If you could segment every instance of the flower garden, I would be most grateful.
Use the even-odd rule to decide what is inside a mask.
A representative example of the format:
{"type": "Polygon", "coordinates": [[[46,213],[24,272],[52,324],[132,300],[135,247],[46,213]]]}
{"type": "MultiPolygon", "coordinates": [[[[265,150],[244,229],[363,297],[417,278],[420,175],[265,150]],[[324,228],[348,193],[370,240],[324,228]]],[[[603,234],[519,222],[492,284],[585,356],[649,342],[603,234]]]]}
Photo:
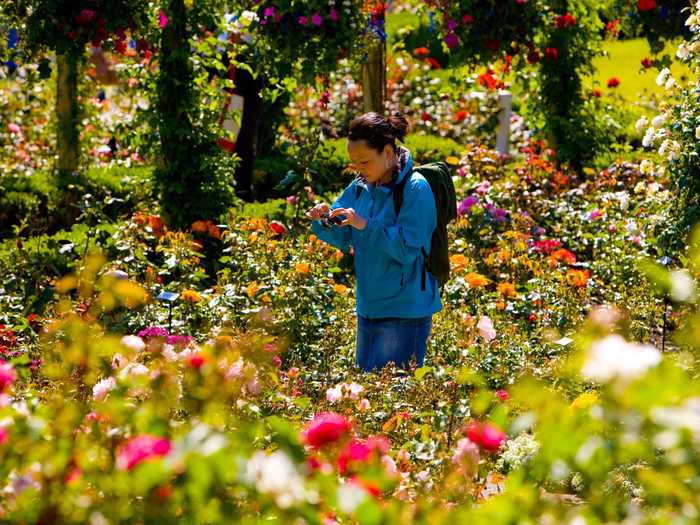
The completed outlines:
{"type": "Polygon", "coordinates": [[[19,0],[0,10],[0,472],[0,522],[17,524],[222,523],[365,524],[692,524],[700,517],[700,315],[697,311],[700,239],[694,227],[700,215],[700,3],[650,0],[358,1],[81,0],[19,0]],[[443,310],[435,316],[424,367],[363,372],[356,366],[353,251],[341,252],[314,236],[304,212],[318,202],[331,202],[353,178],[345,145],[349,121],[367,109],[368,62],[378,47],[384,49],[383,111],[403,111],[411,124],[405,144],[419,164],[441,160],[451,166],[458,200],[457,219],[448,226],[451,276],[442,293],[443,310]],[[513,94],[508,152],[496,149],[501,94],[513,94]],[[226,112],[236,95],[246,102],[244,111],[226,112]]]}

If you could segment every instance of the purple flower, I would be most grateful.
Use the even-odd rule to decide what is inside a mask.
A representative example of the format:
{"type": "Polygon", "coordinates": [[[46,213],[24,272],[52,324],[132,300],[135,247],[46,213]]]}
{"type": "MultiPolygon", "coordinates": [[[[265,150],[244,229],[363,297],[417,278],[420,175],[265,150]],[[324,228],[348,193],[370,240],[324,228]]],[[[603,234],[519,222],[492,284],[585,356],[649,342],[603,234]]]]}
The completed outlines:
{"type": "Polygon", "coordinates": [[[300,16],[298,19],[299,24],[304,26],[308,25],[308,18],[305,16],[300,16]]]}
{"type": "Polygon", "coordinates": [[[453,49],[459,45],[459,39],[455,33],[451,32],[444,37],[444,40],[449,49],[453,49]]]}
{"type": "Polygon", "coordinates": [[[506,216],[507,214],[506,210],[499,208],[495,208],[490,210],[489,211],[489,212],[494,219],[498,222],[503,222],[506,220],[506,216]]]}
{"type": "Polygon", "coordinates": [[[470,212],[471,207],[479,202],[479,197],[475,195],[471,195],[459,203],[457,211],[458,215],[462,216],[470,212]]]}
{"type": "Polygon", "coordinates": [[[137,335],[143,339],[150,338],[161,337],[165,338],[169,336],[168,330],[164,328],[153,326],[155,327],[148,327],[141,330],[137,335]]]}
{"type": "Polygon", "coordinates": [[[449,21],[448,19],[447,25],[448,31],[453,32],[454,30],[457,26],[458,25],[456,21],[452,19],[450,19],[449,21]]]}
{"type": "Polygon", "coordinates": [[[338,21],[339,18],[337,10],[336,11],[335,7],[333,7],[330,9],[329,18],[333,21],[338,21]]]}
{"type": "Polygon", "coordinates": [[[322,19],[321,15],[317,12],[312,16],[311,20],[314,26],[319,27],[322,25],[322,19]]]}

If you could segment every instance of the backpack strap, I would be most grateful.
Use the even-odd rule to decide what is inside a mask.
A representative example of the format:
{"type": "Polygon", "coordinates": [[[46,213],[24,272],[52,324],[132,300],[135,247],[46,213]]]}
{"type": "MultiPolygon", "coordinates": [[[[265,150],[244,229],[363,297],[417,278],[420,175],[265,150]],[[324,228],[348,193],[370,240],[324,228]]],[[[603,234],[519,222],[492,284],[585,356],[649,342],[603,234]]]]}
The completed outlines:
{"type": "MultiPolygon", "coordinates": [[[[404,190],[409,180],[415,172],[415,170],[410,173],[406,174],[402,180],[394,187],[392,196],[393,198],[394,207],[396,216],[398,217],[403,201],[404,195],[404,190]]],[[[421,279],[421,291],[425,291],[426,287],[426,282],[427,262],[429,257],[424,247],[420,247],[424,258],[421,279]]]]}

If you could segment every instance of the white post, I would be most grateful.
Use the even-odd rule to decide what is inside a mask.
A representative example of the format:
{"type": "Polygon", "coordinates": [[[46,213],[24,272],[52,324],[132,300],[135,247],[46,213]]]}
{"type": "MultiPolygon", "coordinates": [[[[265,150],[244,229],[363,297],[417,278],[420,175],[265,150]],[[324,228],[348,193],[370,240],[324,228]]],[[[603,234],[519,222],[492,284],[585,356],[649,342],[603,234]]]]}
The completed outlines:
{"type": "Polygon", "coordinates": [[[507,154],[509,151],[510,122],[512,110],[512,93],[502,90],[499,93],[498,105],[499,107],[499,122],[496,147],[497,151],[502,154],[507,154]]]}

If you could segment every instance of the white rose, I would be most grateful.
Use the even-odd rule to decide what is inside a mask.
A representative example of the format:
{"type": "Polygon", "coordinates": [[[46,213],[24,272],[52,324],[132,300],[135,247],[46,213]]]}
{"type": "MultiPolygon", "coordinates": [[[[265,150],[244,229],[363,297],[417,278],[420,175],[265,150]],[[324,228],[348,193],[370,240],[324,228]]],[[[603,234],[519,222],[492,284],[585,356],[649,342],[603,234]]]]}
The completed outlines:
{"type": "Polygon", "coordinates": [[[666,119],[666,115],[662,114],[660,114],[653,118],[651,124],[654,128],[659,128],[665,123],[666,119]]]}
{"type": "Polygon", "coordinates": [[[636,130],[638,133],[642,133],[642,131],[646,128],[648,124],[648,120],[645,116],[641,116],[643,117],[639,118],[635,125],[636,130]]]}

